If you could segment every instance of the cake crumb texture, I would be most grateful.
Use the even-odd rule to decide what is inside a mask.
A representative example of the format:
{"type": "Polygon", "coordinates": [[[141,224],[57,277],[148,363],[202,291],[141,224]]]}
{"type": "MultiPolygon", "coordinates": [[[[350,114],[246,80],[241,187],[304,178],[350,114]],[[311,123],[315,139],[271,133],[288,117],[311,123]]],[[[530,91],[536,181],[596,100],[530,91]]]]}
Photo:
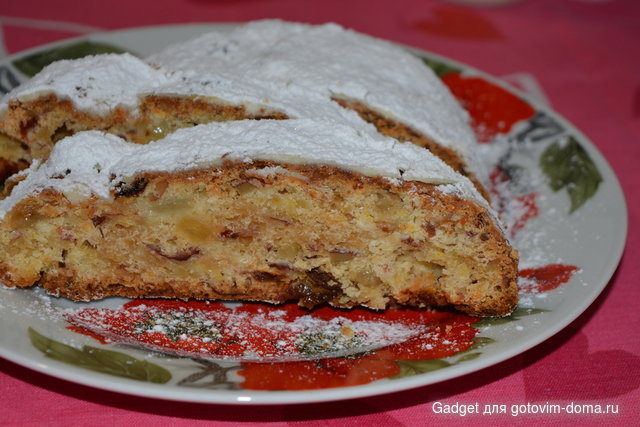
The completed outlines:
{"type": "Polygon", "coordinates": [[[325,302],[338,307],[361,305],[379,309],[394,305],[451,305],[472,315],[508,315],[517,301],[515,254],[485,210],[473,203],[439,191],[435,185],[415,182],[394,185],[379,177],[369,177],[328,166],[279,164],[258,160],[252,163],[232,162],[220,166],[177,173],[144,173],[117,185],[113,199],[91,197],[75,203],[51,188],[20,201],[6,216],[0,227],[0,275],[5,285],[24,287],[37,283],[51,293],[77,300],[92,300],[109,296],[152,297],[271,301],[275,303],[295,300],[308,308],[325,302]],[[258,173],[261,169],[278,167],[292,173],[258,173]]]}

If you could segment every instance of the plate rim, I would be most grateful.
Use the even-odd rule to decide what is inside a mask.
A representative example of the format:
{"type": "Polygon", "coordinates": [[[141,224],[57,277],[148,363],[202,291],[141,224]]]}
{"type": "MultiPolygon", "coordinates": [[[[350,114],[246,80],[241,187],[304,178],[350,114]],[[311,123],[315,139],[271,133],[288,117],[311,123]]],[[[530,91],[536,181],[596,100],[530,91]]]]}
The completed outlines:
{"type": "MultiPolygon", "coordinates": [[[[59,379],[94,388],[129,395],[173,401],[213,404],[259,405],[303,404],[355,399],[400,392],[428,386],[444,381],[456,379],[501,363],[539,345],[566,328],[585,312],[607,288],[620,264],[628,238],[628,208],[623,188],[615,172],[604,155],[586,135],[563,116],[555,110],[497,77],[460,61],[420,48],[386,39],[382,39],[404,48],[415,54],[456,66],[462,70],[481,77],[518,96],[537,110],[547,113],[580,141],[600,170],[612,183],[620,202],[621,214],[615,246],[606,271],[601,274],[602,283],[592,289],[590,294],[560,322],[536,335],[534,339],[506,349],[497,354],[483,355],[482,359],[432,372],[394,380],[385,379],[362,385],[298,391],[216,390],[183,388],[177,394],[175,388],[169,388],[129,379],[100,374],[56,361],[50,364],[51,359],[26,358],[0,344],[0,356],[18,365],[59,379]]],[[[188,29],[194,31],[214,31],[225,27],[230,28],[241,25],[246,22],[192,22],[161,25],[137,26],[89,33],[40,45],[8,55],[0,59],[0,65],[7,65],[14,69],[12,61],[45,50],[85,40],[106,41],[102,39],[129,33],[188,29]]]]}

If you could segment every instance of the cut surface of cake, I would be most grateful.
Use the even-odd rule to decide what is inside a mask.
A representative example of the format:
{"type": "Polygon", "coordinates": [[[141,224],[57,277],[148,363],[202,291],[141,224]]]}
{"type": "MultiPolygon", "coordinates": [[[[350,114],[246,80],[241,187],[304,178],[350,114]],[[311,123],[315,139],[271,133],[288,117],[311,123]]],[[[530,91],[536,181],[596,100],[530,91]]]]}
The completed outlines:
{"type": "Polygon", "coordinates": [[[14,156],[6,161],[11,170],[22,168],[34,159],[45,159],[57,141],[76,132],[96,129],[112,133],[132,142],[144,143],[161,138],[177,129],[203,123],[244,119],[264,119],[311,118],[346,123],[367,133],[379,133],[428,148],[456,170],[471,179],[482,194],[488,196],[482,184],[485,174],[475,156],[473,146],[475,142],[464,112],[432,71],[418,58],[393,44],[330,24],[315,26],[277,21],[258,21],[223,31],[209,33],[190,41],[171,46],[143,61],[129,54],[103,55],[54,63],[30,80],[5,96],[0,102],[0,133],[26,148],[21,158],[14,156]]]}
{"type": "Polygon", "coordinates": [[[113,295],[136,297],[164,297],[281,302],[295,300],[307,307],[325,303],[344,308],[359,305],[380,309],[397,304],[417,306],[449,305],[472,315],[492,316],[509,314],[517,302],[517,253],[505,239],[494,212],[471,183],[425,149],[388,138],[364,135],[351,127],[309,119],[294,120],[248,120],[202,125],[178,131],[163,139],[144,145],[131,144],[115,136],[95,131],[83,132],[59,141],[47,162],[33,164],[0,205],[0,278],[6,286],[28,287],[37,283],[53,294],[86,301],[113,295]]]}

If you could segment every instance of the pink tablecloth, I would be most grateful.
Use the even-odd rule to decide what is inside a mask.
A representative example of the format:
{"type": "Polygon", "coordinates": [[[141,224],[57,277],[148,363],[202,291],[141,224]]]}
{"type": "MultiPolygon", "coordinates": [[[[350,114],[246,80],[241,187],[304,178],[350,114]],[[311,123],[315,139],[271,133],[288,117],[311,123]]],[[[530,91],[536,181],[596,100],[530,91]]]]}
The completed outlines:
{"type": "Polygon", "coordinates": [[[573,324],[541,345],[499,365],[454,380],[397,394],[343,402],[271,407],[239,407],[165,402],[116,394],[70,383],[27,370],[7,361],[0,362],[0,393],[2,397],[0,424],[140,424],[193,425],[200,422],[313,425],[336,424],[363,425],[413,425],[428,422],[464,423],[468,422],[507,423],[534,421],[540,423],[637,423],[640,406],[640,318],[634,303],[640,299],[640,248],[634,245],[638,239],[640,157],[640,2],[634,0],[523,0],[511,6],[491,8],[462,7],[450,2],[432,0],[352,1],[327,0],[313,3],[282,0],[207,1],[201,0],[84,1],[52,0],[45,2],[22,0],[0,4],[0,55],[6,55],[47,42],[94,31],[167,23],[242,21],[264,18],[278,18],[315,23],[333,21],[373,35],[429,50],[467,63],[498,76],[525,79],[531,91],[548,100],[552,107],[582,130],[596,144],[618,174],[627,198],[630,217],[628,244],[618,271],[598,300],[573,324]],[[530,402],[590,402],[618,405],[619,414],[594,416],[556,415],[447,415],[434,413],[433,402],[448,404],[526,404],[530,402]]]}

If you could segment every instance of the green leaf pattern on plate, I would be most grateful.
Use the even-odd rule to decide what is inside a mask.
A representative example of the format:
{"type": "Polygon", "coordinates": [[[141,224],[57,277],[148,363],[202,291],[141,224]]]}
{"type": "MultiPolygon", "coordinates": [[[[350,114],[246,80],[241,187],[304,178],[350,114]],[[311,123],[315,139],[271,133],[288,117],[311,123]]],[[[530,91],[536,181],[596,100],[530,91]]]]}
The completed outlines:
{"type": "Polygon", "coordinates": [[[21,83],[10,68],[2,64],[0,67],[0,95],[7,93],[15,87],[21,83]]]}
{"type": "Polygon", "coordinates": [[[590,198],[594,195],[603,179],[592,159],[584,149],[573,137],[569,137],[564,145],[557,141],[548,146],[540,158],[540,166],[545,174],[549,179],[549,185],[554,192],[566,188],[571,200],[570,214],[578,209],[590,198]]]}
{"type": "MultiPolygon", "coordinates": [[[[556,192],[566,188],[570,199],[570,214],[578,209],[597,192],[599,186],[603,179],[597,167],[589,155],[573,136],[567,134],[568,142],[562,145],[559,141],[552,142],[545,150],[540,159],[539,166],[544,174],[549,178],[549,184],[552,190],[556,192]]],[[[538,112],[534,117],[527,121],[524,127],[511,136],[513,145],[528,140],[535,142],[544,142],[548,143],[549,139],[565,132],[564,126],[559,124],[542,112],[538,112]]],[[[440,78],[451,72],[460,72],[463,71],[445,62],[424,56],[420,57],[440,78]]]]}
{"type": "Polygon", "coordinates": [[[495,339],[488,337],[476,337],[474,339],[473,338],[474,344],[465,351],[467,352],[474,351],[496,342],[495,339]]]}
{"type": "Polygon", "coordinates": [[[425,57],[421,57],[425,64],[433,70],[437,76],[442,77],[447,74],[451,72],[461,72],[461,69],[452,66],[442,62],[429,58],[425,57]]]}
{"type": "Polygon", "coordinates": [[[390,378],[391,379],[397,379],[415,375],[427,373],[435,370],[444,368],[455,365],[459,363],[474,360],[482,354],[481,352],[471,352],[473,351],[495,342],[494,339],[487,337],[477,337],[473,338],[474,344],[465,351],[458,353],[458,359],[452,362],[442,359],[414,360],[395,360],[400,369],[400,373],[390,378]]]}
{"type": "Polygon", "coordinates": [[[549,311],[548,310],[542,309],[529,308],[517,307],[509,316],[501,317],[497,317],[485,318],[479,321],[474,324],[475,327],[483,327],[493,325],[500,325],[508,323],[519,320],[521,317],[540,313],[549,311]]]}
{"type": "Polygon", "coordinates": [[[422,374],[447,367],[451,366],[453,363],[440,359],[433,359],[429,360],[400,360],[396,361],[400,368],[400,373],[390,378],[391,379],[398,379],[410,376],[422,374]]]}
{"type": "Polygon", "coordinates": [[[26,75],[31,77],[38,73],[46,66],[55,61],[66,59],[77,59],[89,55],[93,55],[111,53],[123,53],[127,52],[126,50],[106,43],[88,41],[88,40],[58,47],[44,51],[40,51],[31,55],[24,57],[13,62],[14,67],[26,75]]]}
{"type": "Polygon", "coordinates": [[[44,336],[33,329],[29,327],[28,334],[34,347],[44,353],[46,357],[86,369],[117,376],[136,380],[162,384],[167,382],[172,378],[169,371],[155,364],[137,359],[124,353],[88,346],[84,346],[80,349],[75,348],[44,336]]]}

